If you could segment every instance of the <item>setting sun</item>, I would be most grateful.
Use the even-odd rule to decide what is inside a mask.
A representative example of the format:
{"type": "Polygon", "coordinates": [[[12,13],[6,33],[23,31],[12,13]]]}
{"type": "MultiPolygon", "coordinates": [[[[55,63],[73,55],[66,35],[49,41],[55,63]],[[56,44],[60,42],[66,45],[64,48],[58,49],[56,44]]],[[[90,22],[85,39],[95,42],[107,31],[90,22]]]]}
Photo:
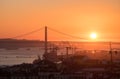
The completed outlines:
{"type": "Polygon", "coordinates": [[[97,38],[97,34],[95,33],[91,33],[90,36],[90,38],[95,39],[97,38]]]}

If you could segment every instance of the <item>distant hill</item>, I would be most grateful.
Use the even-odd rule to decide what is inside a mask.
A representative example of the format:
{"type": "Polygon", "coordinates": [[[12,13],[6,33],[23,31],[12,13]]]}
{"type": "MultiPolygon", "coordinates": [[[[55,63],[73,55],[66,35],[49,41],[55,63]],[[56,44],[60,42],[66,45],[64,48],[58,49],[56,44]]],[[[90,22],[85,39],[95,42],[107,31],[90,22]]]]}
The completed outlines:
{"type": "Polygon", "coordinates": [[[26,40],[22,39],[24,40],[11,39],[0,39],[0,48],[12,49],[16,48],[29,47],[37,47],[44,46],[44,41],[34,40],[26,40]]]}
{"type": "MultiPolygon", "coordinates": [[[[21,48],[26,47],[44,47],[44,41],[36,40],[28,40],[24,39],[20,40],[16,39],[11,39],[7,38],[9,39],[0,39],[0,48],[11,49],[21,48]]],[[[71,46],[71,45],[76,46],[79,48],[81,47],[86,49],[89,48],[93,47],[94,48],[100,48],[101,50],[102,46],[104,49],[104,47],[109,48],[109,42],[86,42],[72,41],[49,41],[48,44],[48,46],[55,45],[59,45],[60,46],[61,44],[62,48],[64,44],[64,47],[71,46]]],[[[112,48],[114,45],[114,48],[119,48],[120,50],[120,42],[112,42],[112,48]]]]}

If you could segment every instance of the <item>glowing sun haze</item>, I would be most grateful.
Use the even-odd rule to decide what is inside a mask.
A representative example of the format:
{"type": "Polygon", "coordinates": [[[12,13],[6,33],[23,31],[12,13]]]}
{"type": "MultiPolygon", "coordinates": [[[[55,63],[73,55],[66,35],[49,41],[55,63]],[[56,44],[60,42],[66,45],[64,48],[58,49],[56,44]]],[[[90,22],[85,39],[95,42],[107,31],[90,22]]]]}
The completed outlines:
{"type": "Polygon", "coordinates": [[[97,34],[93,32],[93,33],[90,34],[90,36],[92,39],[96,39],[97,38],[97,34]]]}
{"type": "MultiPolygon", "coordinates": [[[[120,0],[0,0],[0,38],[5,38],[14,37],[14,36],[29,32],[33,30],[37,29],[46,25],[49,27],[53,28],[68,34],[81,37],[82,38],[88,38],[89,34],[91,31],[95,31],[100,34],[99,36],[99,40],[103,40],[107,41],[110,40],[115,41],[119,41],[120,39],[120,0]]],[[[41,35],[41,31],[40,33],[34,33],[34,34],[27,37],[23,37],[23,38],[32,39],[42,39],[41,35]]],[[[50,30],[49,35],[49,39],[60,39],[56,37],[54,36],[56,36],[60,37],[57,34],[53,33],[50,30]]],[[[61,35],[60,40],[62,37],[61,35]]],[[[70,38],[65,38],[68,39],[70,38]]]]}

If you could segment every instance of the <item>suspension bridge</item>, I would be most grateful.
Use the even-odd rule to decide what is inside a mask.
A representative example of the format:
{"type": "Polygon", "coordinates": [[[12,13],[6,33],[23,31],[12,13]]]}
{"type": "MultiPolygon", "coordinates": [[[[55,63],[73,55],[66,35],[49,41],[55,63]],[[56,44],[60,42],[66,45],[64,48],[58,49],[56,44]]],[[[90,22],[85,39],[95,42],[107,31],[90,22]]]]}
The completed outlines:
{"type": "Polygon", "coordinates": [[[64,48],[68,47],[74,49],[72,50],[77,49],[82,49],[80,48],[79,47],[79,43],[72,40],[76,40],[76,39],[80,41],[88,41],[88,39],[81,37],[76,36],[62,32],[58,30],[45,26],[46,27],[42,27],[38,29],[25,33],[18,35],[15,36],[10,38],[11,39],[18,39],[25,38],[27,36],[35,34],[33,33],[38,33],[39,31],[39,37],[43,36],[45,37],[40,38],[45,41],[45,52],[47,52],[47,49],[50,49],[51,47],[48,48],[47,46],[48,46],[47,43],[49,41],[53,44],[57,45],[58,46],[60,47],[58,48],[64,48]],[[56,38],[52,40],[54,41],[50,41],[51,37],[50,39],[49,36],[53,36],[53,38],[56,38]],[[40,33],[43,32],[45,33],[40,33]],[[53,34],[50,34],[51,33],[53,34]],[[56,41],[57,40],[59,41],[56,41]]]}
{"type": "MultiPolygon", "coordinates": [[[[57,35],[59,35],[60,34],[62,39],[60,39],[61,40],[65,38],[62,38],[62,36],[65,36],[66,38],[69,38],[67,39],[69,42],[71,37],[73,41],[74,39],[79,39],[80,41],[88,41],[88,39],[82,37],[75,36],[71,34],[68,34],[64,32],[46,26],[45,27],[41,27],[41,28],[26,33],[23,33],[24,34],[16,35],[17,36],[11,37],[12,39],[19,39],[19,38],[25,37],[25,36],[31,35],[35,33],[40,32],[41,31],[42,32],[43,30],[45,30],[45,27],[47,27],[47,31],[52,31],[54,34],[56,33],[57,34],[56,36],[53,37],[57,37],[57,35]],[[69,40],[68,39],[69,39],[69,40]]],[[[57,40],[57,39],[54,39],[54,40],[57,40]]],[[[53,36],[52,34],[50,34],[51,35],[53,36]]],[[[40,36],[40,34],[39,35],[40,36]]],[[[42,33],[41,33],[42,34],[42,33]]],[[[48,33],[49,34],[49,33],[48,33]]],[[[49,38],[50,39],[50,38],[49,38]]]]}
{"type": "MultiPolygon", "coordinates": [[[[44,31],[43,35],[44,34],[43,37],[44,35],[43,39],[45,42],[45,46],[44,44],[45,49],[44,47],[45,53],[47,53],[49,48],[48,47],[48,40],[49,42],[51,38],[49,38],[49,35],[52,36],[54,37],[52,38],[56,37],[58,37],[53,40],[57,40],[58,38],[59,42],[55,41],[52,41],[50,42],[56,45],[60,47],[59,48],[61,47],[66,48],[66,51],[68,55],[68,51],[71,47],[73,50],[77,49],[81,49],[79,43],[75,42],[71,42],[71,40],[79,39],[77,40],[81,41],[85,41],[83,42],[88,41],[90,41],[88,39],[81,37],[75,36],[71,34],[63,32],[60,31],[46,26],[44,27],[42,27],[38,29],[25,33],[23,33],[23,34],[12,37],[10,38],[13,39],[18,39],[23,37],[24,38],[26,36],[28,36],[38,32],[40,32],[44,31]],[[49,31],[53,31],[51,32],[49,33],[49,31]],[[51,33],[52,33],[54,34],[49,34],[51,33]],[[68,39],[63,39],[66,38],[68,39]]],[[[109,48],[110,45],[110,50],[111,52],[112,50],[111,43],[106,43],[109,45],[108,48],[109,48]]],[[[39,34],[39,36],[43,36],[41,35],[40,34],[42,34],[43,33],[39,33],[39,34]]],[[[112,52],[111,54],[111,62],[112,60],[112,52]]]]}
{"type": "MultiPolygon", "coordinates": [[[[79,42],[90,42],[90,39],[82,37],[83,34],[79,34],[82,36],[75,36],[69,33],[66,33],[55,29],[50,27],[44,26],[46,27],[42,27],[32,31],[18,35],[17,35],[9,38],[14,39],[19,39],[23,38],[21,39],[26,39],[26,36],[28,40],[30,35],[32,36],[30,37],[35,36],[32,38],[36,39],[34,38],[39,38],[39,40],[46,41],[44,40],[49,41],[50,41],[50,42],[60,46],[61,47],[68,46],[79,47],[79,42]]],[[[120,45],[119,43],[114,43],[106,42],[96,41],[104,44],[108,47],[107,48],[111,50],[111,47],[113,49],[117,49],[111,46],[112,45],[114,44],[115,45],[120,45]]],[[[98,43],[97,43],[98,45],[100,44],[98,43]]]]}

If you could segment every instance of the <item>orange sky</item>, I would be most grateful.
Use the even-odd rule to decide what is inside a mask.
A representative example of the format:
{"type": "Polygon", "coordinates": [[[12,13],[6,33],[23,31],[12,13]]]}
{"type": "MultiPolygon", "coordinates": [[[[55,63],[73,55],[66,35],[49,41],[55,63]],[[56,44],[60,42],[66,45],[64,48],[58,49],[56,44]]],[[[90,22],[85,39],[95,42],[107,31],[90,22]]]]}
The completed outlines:
{"type": "MultiPolygon", "coordinates": [[[[7,38],[12,37],[35,30],[46,25],[49,27],[53,28],[71,35],[77,36],[88,39],[90,38],[88,37],[91,32],[95,32],[98,34],[98,38],[96,39],[102,40],[100,39],[107,41],[119,41],[120,39],[120,1],[118,0],[0,0],[0,28],[1,26],[0,33],[0,38],[7,38]]],[[[23,37],[23,38],[32,39],[43,39],[42,37],[38,37],[43,35],[43,33],[41,34],[40,35],[41,31],[40,33],[36,33],[27,37],[23,37]]],[[[54,33],[50,32],[49,33],[49,38],[52,39],[60,39],[65,37],[66,36],[61,36],[61,37],[54,33]]],[[[66,37],[65,39],[67,40],[71,38],[66,37]]]]}

